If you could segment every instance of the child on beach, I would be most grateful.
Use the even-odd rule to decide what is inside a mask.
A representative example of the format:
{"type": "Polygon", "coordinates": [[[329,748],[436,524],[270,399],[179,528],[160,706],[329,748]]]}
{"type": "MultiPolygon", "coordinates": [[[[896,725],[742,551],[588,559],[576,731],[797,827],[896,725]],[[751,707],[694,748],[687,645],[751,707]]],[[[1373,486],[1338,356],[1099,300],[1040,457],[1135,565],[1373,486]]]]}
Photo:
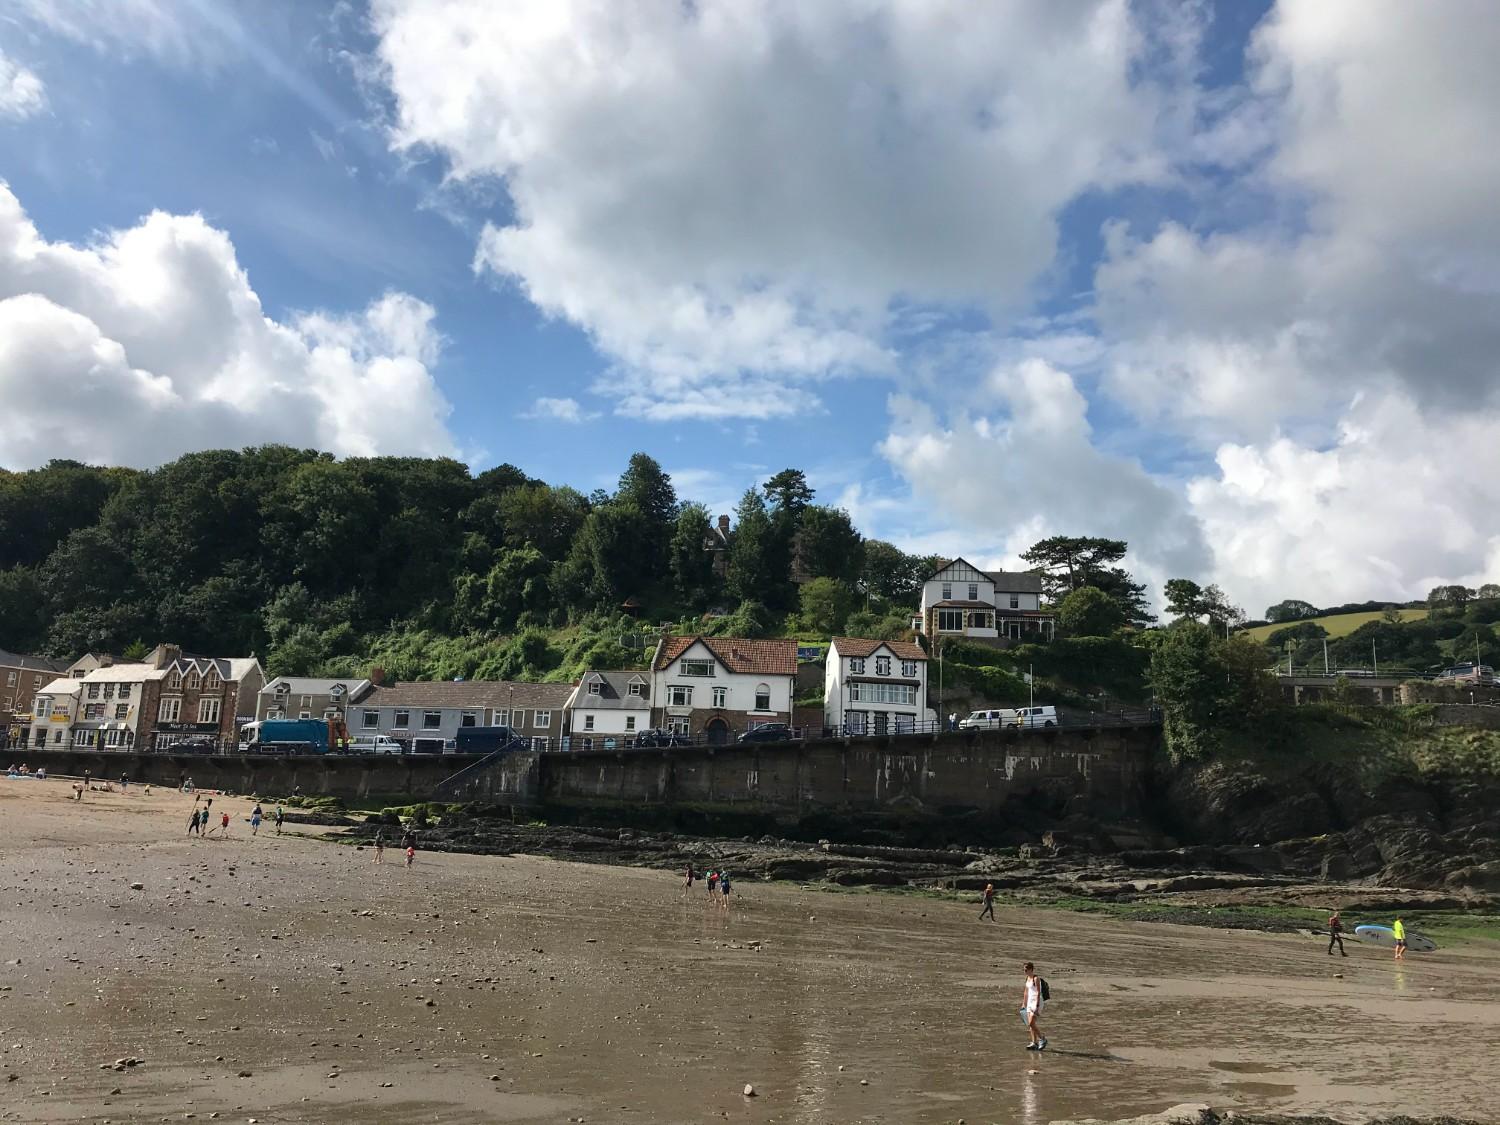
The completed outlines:
{"type": "Polygon", "coordinates": [[[1398,917],[1394,921],[1392,928],[1395,945],[1394,960],[1404,961],[1407,945],[1404,924],[1402,919],[1398,917]]]}
{"type": "Polygon", "coordinates": [[[720,903],[721,908],[727,911],[729,907],[731,889],[730,876],[727,870],[720,873],[719,880],[719,886],[721,898],[720,903]]]}
{"type": "Polygon", "coordinates": [[[263,815],[262,808],[258,802],[254,807],[251,816],[252,835],[258,835],[258,829],[262,821],[263,815]]]}
{"type": "Polygon", "coordinates": [[[710,870],[707,874],[706,878],[707,890],[712,902],[716,893],[719,876],[717,870],[710,870]]]}
{"type": "Polygon", "coordinates": [[[279,837],[282,833],[284,818],[284,813],[282,807],[278,804],[274,813],[274,820],[276,828],[276,833],[279,837]]]}
{"type": "Polygon", "coordinates": [[[374,863],[383,863],[384,838],[383,831],[378,831],[374,841],[374,863]]]}
{"type": "Polygon", "coordinates": [[[414,845],[409,844],[405,850],[405,865],[408,869],[413,865],[415,852],[414,845]]]}
{"type": "Polygon", "coordinates": [[[1043,983],[1032,962],[1027,961],[1023,967],[1025,974],[1025,982],[1023,986],[1023,1004],[1021,1013],[1027,1027],[1030,1041],[1026,1049],[1040,1051],[1045,1049],[1048,1041],[1036,1021],[1044,1004],[1043,983]]]}
{"type": "Polygon", "coordinates": [[[688,897],[696,877],[696,874],[692,863],[688,863],[686,870],[683,898],[688,897]]]}

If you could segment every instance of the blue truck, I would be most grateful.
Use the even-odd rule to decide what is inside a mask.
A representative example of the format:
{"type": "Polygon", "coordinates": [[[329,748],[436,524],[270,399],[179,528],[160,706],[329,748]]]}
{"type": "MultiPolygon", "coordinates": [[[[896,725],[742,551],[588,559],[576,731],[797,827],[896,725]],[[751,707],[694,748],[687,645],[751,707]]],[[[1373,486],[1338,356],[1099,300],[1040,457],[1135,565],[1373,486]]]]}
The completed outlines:
{"type": "Polygon", "coordinates": [[[336,752],[347,739],[347,734],[340,720],[316,720],[312,719],[278,720],[268,719],[246,725],[242,730],[242,739],[248,752],[296,754],[327,754],[332,749],[336,752]]]}
{"type": "Polygon", "coordinates": [[[461,754],[488,754],[503,750],[523,750],[528,748],[528,741],[515,733],[512,728],[505,726],[477,727],[459,727],[456,735],[454,752],[461,754]]]}

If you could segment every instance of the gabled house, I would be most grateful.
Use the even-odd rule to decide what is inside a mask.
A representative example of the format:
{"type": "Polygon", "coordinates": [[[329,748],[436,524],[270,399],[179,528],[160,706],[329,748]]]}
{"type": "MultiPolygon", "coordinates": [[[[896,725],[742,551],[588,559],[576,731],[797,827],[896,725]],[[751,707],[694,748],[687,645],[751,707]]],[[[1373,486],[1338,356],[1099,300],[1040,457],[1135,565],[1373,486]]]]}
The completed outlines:
{"type": "Polygon", "coordinates": [[[574,685],[567,683],[531,683],[504,681],[407,681],[396,683],[378,682],[346,710],[346,723],[353,738],[387,735],[413,752],[441,752],[456,740],[460,728],[505,726],[540,746],[540,740],[557,740],[567,733],[566,704],[574,685]]]}
{"type": "MultiPolygon", "coordinates": [[[[258,695],[264,683],[264,674],[256,657],[230,658],[186,654],[174,645],[159,645],[146,659],[152,669],[143,686],[136,739],[140,746],[161,750],[190,739],[205,739],[222,744],[237,743],[240,728],[254,719],[258,695]]],[[[97,677],[107,683],[122,665],[112,665],[87,674],[85,684],[97,677]]]]}
{"type": "Polygon", "coordinates": [[[584,674],[570,696],[566,706],[571,734],[570,747],[576,749],[587,749],[626,741],[651,728],[652,710],[651,683],[648,673],[633,671],[607,671],[591,670],[584,674]]]}
{"type": "Polygon", "coordinates": [[[824,717],[826,727],[848,734],[878,734],[910,732],[937,717],[927,707],[927,653],[913,642],[834,637],[826,659],[824,717]]]}
{"type": "Polygon", "coordinates": [[[317,719],[346,718],[348,705],[362,700],[372,685],[368,679],[338,679],[299,677],[277,677],[266,684],[257,697],[255,716],[256,720],[275,719],[317,719]]]}
{"type": "Polygon", "coordinates": [[[65,674],[63,663],[46,658],[12,653],[0,648],[0,734],[13,719],[19,727],[24,727],[29,721],[32,714],[34,696],[47,684],[65,674]]]}
{"type": "Polygon", "coordinates": [[[913,622],[914,628],[930,638],[952,636],[984,639],[1051,640],[1055,629],[1055,616],[1041,609],[1042,584],[1040,575],[1025,572],[983,571],[960,558],[942,566],[923,582],[920,614],[913,622]]]}
{"type": "Polygon", "coordinates": [[[72,746],[73,727],[80,714],[81,681],[76,678],[53,678],[37,692],[32,700],[31,725],[28,737],[29,747],[36,749],[63,749],[72,746]]]}
{"type": "Polygon", "coordinates": [[[728,742],[733,734],[769,723],[791,723],[797,671],[795,639],[747,639],[693,636],[665,636],[658,642],[651,665],[651,692],[655,727],[706,738],[712,742],[728,742]]]}

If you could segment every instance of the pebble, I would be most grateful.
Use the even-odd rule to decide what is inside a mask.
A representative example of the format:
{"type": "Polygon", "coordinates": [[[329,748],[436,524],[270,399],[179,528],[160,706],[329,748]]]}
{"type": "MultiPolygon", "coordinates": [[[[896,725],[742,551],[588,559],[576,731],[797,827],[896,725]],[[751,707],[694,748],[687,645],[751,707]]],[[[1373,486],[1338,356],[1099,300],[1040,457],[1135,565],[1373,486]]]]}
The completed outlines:
{"type": "Polygon", "coordinates": [[[144,885],[143,882],[132,882],[130,885],[131,889],[139,891],[144,889],[144,885]]]}
{"type": "Polygon", "coordinates": [[[754,1097],[758,1095],[753,1085],[747,1083],[744,1087],[743,1094],[746,1097],[754,1097]]]}

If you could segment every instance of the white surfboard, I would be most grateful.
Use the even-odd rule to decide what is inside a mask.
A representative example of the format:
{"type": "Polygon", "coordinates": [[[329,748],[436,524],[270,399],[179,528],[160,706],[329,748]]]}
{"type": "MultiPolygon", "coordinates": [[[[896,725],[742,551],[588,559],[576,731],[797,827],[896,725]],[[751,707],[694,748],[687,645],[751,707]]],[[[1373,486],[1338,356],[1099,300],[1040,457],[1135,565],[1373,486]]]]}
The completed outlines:
{"type": "MultiPolygon", "coordinates": [[[[1357,925],[1353,932],[1360,940],[1392,948],[1396,945],[1393,929],[1387,925],[1357,925]]],[[[1412,952],[1433,952],[1437,947],[1433,941],[1425,936],[1408,929],[1406,933],[1407,949],[1412,952]]]]}

